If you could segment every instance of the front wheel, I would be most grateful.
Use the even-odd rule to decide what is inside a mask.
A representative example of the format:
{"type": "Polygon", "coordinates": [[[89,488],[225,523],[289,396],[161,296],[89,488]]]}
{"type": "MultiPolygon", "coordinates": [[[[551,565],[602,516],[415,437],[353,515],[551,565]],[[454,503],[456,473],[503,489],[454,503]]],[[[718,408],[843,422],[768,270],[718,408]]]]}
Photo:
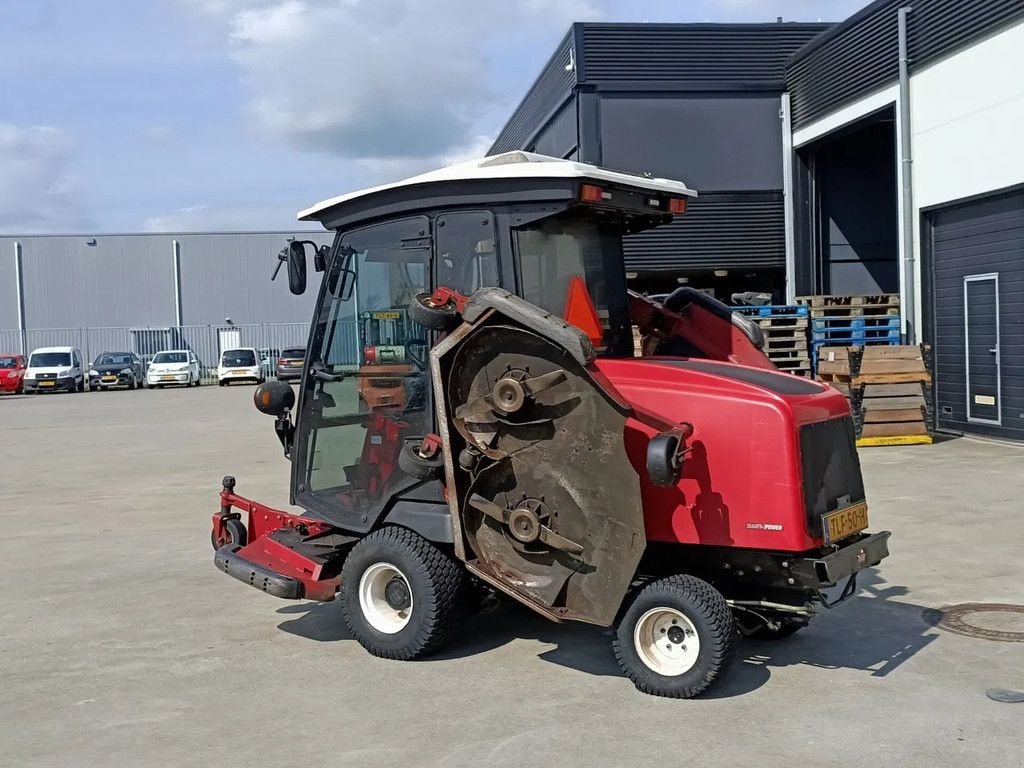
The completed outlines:
{"type": "Polygon", "coordinates": [[[461,565],[450,556],[416,533],[404,528],[386,527],[369,534],[354,547],[346,559],[342,572],[342,613],[352,635],[367,651],[376,656],[399,660],[416,659],[437,651],[454,635],[461,621],[464,609],[465,574],[461,565]]]}
{"type": "Polygon", "coordinates": [[[674,698],[690,698],[700,695],[725,671],[733,656],[735,631],[733,615],[723,596],[707,582],[689,575],[675,575],[650,583],[639,592],[621,619],[613,639],[613,648],[620,667],[640,691],[650,694],[674,698]]]}

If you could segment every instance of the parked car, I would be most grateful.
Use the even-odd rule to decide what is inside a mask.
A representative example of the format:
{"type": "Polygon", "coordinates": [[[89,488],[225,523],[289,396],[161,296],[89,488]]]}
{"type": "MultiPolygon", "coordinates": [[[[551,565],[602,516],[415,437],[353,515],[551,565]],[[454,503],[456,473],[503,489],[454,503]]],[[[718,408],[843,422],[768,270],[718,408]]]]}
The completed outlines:
{"type": "Polygon", "coordinates": [[[104,390],[110,387],[123,386],[132,389],[141,388],[145,377],[143,361],[133,352],[103,352],[95,359],[89,372],[89,383],[90,391],[104,390]]]}
{"type": "Polygon", "coordinates": [[[306,349],[301,348],[289,348],[282,351],[277,361],[277,379],[283,381],[297,380],[301,378],[305,361],[306,349]]]}
{"type": "Polygon", "coordinates": [[[30,355],[23,382],[24,393],[33,393],[62,390],[70,392],[83,392],[85,387],[85,377],[80,349],[66,345],[65,347],[47,347],[34,350],[30,355]]]}
{"type": "Polygon", "coordinates": [[[0,354],[0,392],[6,392],[21,393],[26,369],[26,360],[24,356],[19,354],[0,354]]]}
{"type": "Polygon", "coordinates": [[[256,383],[262,383],[266,378],[264,366],[260,359],[259,352],[254,348],[236,348],[223,351],[217,371],[218,382],[219,386],[225,386],[234,381],[252,381],[256,383]]]}
{"type": "Polygon", "coordinates": [[[164,350],[154,355],[149,365],[146,375],[146,383],[148,388],[161,387],[168,385],[199,386],[201,377],[199,360],[191,350],[164,350]]]}

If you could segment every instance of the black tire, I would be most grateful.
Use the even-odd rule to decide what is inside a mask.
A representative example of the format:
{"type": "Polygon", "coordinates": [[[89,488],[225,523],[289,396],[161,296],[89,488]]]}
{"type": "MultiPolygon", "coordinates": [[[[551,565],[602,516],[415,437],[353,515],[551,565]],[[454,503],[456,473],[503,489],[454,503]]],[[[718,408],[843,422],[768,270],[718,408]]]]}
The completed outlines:
{"type": "Polygon", "coordinates": [[[460,625],[465,611],[465,570],[455,559],[412,531],[397,527],[386,527],[372,532],[355,545],[347,557],[342,570],[342,611],[346,624],[354,637],[371,655],[398,660],[410,660],[420,658],[438,650],[453,637],[460,625]],[[407,623],[398,631],[391,633],[383,632],[373,626],[361,607],[360,595],[363,577],[368,570],[382,564],[390,565],[401,574],[412,600],[407,623]]]}
{"type": "Polygon", "coordinates": [[[459,316],[454,303],[450,301],[440,306],[434,306],[429,303],[430,293],[418,293],[410,302],[408,309],[408,315],[412,321],[431,330],[440,331],[448,331],[458,324],[459,316]]]}
{"type": "Polygon", "coordinates": [[[80,393],[85,391],[85,382],[84,378],[76,384],[76,391],[80,393]]]}
{"type": "Polygon", "coordinates": [[[135,390],[137,387],[137,383],[134,374],[130,379],[127,386],[128,390],[135,390]]]}
{"type": "MultiPolygon", "coordinates": [[[[616,627],[613,643],[613,649],[621,669],[641,692],[672,698],[691,698],[701,694],[720,677],[732,660],[736,635],[733,615],[723,596],[707,582],[689,575],[674,575],[648,584],[636,596],[616,627]],[[686,638],[695,630],[699,648],[696,659],[689,668],[677,674],[666,675],[655,670],[640,657],[634,637],[641,621],[647,628],[657,608],[681,613],[691,623],[693,630],[684,630],[681,640],[672,640],[675,649],[685,651],[686,638]]],[[[671,632],[665,634],[667,643],[671,632]]]]}
{"type": "Polygon", "coordinates": [[[421,441],[413,440],[404,443],[398,457],[399,468],[408,476],[421,480],[430,480],[440,477],[444,472],[443,455],[439,450],[433,457],[428,458],[421,455],[419,449],[421,441]]]}
{"type": "Polygon", "coordinates": [[[245,546],[247,542],[247,529],[240,519],[234,518],[230,518],[224,522],[225,531],[228,537],[228,540],[219,544],[215,537],[215,532],[211,530],[211,543],[215,551],[222,546],[230,545],[245,546]]]}

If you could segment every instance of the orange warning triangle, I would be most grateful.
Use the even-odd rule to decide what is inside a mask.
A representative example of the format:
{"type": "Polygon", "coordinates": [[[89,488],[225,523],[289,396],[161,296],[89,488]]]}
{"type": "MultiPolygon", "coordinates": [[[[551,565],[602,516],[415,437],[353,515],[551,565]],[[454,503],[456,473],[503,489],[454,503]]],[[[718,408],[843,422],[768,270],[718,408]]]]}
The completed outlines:
{"type": "Polygon", "coordinates": [[[566,321],[583,331],[595,346],[599,346],[603,340],[603,327],[589,292],[583,279],[579,275],[571,277],[569,281],[563,316],[566,321]]]}

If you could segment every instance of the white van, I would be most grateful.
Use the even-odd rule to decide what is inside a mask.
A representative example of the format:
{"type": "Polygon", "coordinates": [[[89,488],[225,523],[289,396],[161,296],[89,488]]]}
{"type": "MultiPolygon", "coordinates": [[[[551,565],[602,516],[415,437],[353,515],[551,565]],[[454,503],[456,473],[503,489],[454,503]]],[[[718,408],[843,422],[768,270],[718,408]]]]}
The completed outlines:
{"type": "Polygon", "coordinates": [[[23,392],[28,393],[54,391],[83,392],[85,387],[85,379],[81,351],[75,347],[45,347],[36,349],[30,354],[23,382],[23,392]]]}
{"type": "Polygon", "coordinates": [[[223,387],[233,381],[252,381],[258,384],[265,380],[264,369],[259,352],[254,348],[236,348],[227,349],[222,352],[218,367],[218,384],[223,387]]]}

